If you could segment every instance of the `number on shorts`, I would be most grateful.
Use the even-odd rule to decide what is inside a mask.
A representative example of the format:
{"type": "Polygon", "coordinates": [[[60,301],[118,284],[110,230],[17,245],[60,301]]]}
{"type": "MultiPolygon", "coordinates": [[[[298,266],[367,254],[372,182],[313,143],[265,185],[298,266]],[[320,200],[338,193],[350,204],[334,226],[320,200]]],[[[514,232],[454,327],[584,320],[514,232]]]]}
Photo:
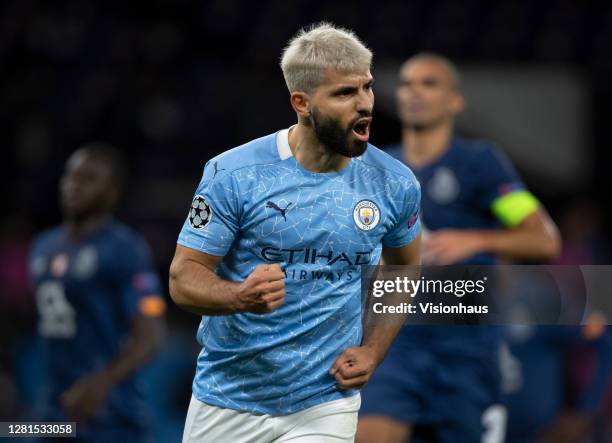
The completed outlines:
{"type": "Polygon", "coordinates": [[[481,442],[484,443],[503,443],[505,437],[507,417],[507,412],[505,407],[501,405],[494,405],[484,411],[481,422],[485,429],[481,442]]]}
{"type": "Polygon", "coordinates": [[[42,284],[37,288],[36,295],[37,304],[40,318],[38,325],[39,334],[44,337],[51,338],[70,338],[74,336],[76,332],[76,320],[75,311],[66,298],[64,287],[60,282],[49,281],[42,284]]]}

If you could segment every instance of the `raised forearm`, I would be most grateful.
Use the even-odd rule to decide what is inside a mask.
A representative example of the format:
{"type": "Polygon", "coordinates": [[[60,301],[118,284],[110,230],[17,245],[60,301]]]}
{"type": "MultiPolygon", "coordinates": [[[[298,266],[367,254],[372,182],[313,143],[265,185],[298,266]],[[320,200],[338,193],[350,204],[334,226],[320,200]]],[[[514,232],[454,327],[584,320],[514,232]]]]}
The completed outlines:
{"type": "Polygon", "coordinates": [[[200,315],[226,315],[236,312],[235,302],[239,287],[239,283],[231,282],[220,278],[211,270],[199,263],[191,260],[186,259],[178,262],[173,262],[170,271],[170,294],[174,302],[182,308],[200,315]]]}
{"type": "Polygon", "coordinates": [[[541,207],[525,218],[520,225],[510,229],[490,231],[476,231],[479,236],[482,250],[516,259],[547,260],[551,260],[560,253],[561,241],[557,227],[544,209],[541,207]]]}
{"type": "Polygon", "coordinates": [[[559,252],[559,241],[558,236],[555,232],[543,233],[538,230],[517,228],[519,229],[497,230],[488,231],[484,230],[474,232],[478,237],[481,244],[480,250],[500,255],[507,256],[516,259],[549,260],[555,257],[559,252]]]}

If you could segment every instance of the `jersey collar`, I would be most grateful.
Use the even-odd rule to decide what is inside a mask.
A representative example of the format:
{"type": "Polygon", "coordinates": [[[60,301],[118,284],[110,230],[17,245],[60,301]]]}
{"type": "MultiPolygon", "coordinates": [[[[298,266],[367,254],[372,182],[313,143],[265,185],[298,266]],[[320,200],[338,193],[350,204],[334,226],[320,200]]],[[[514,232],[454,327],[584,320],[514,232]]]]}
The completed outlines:
{"type": "Polygon", "coordinates": [[[288,137],[290,128],[285,129],[281,130],[277,133],[276,139],[276,143],[279,156],[281,160],[285,160],[293,156],[289,143],[288,137]]]}

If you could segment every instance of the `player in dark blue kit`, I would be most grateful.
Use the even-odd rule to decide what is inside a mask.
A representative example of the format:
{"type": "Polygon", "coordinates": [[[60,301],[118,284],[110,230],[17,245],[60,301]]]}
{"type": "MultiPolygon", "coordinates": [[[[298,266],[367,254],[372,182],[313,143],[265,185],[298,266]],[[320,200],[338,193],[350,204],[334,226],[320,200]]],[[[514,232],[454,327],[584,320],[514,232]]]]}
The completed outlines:
{"type": "Polygon", "coordinates": [[[159,349],[164,333],[163,315],[166,304],[161,296],[160,281],[152,266],[149,249],[144,240],[130,228],[114,220],[111,214],[119,195],[121,180],[121,159],[111,147],[95,143],[78,150],[68,160],[61,180],[60,195],[64,223],[40,234],[33,243],[30,261],[30,272],[39,312],[38,332],[44,345],[46,365],[46,379],[40,411],[35,414],[38,421],[77,421],[77,440],[91,442],[149,442],[147,405],[144,399],[138,371],[159,349]]]}
{"type": "Polygon", "coordinates": [[[509,326],[506,335],[512,358],[519,363],[512,364],[514,375],[505,400],[509,413],[507,443],[566,443],[580,441],[591,431],[596,418],[602,411],[606,388],[612,381],[612,333],[604,327],[597,328],[588,324],[584,326],[509,326]],[[587,377],[589,381],[578,387],[573,386],[575,392],[568,393],[566,361],[571,347],[579,347],[594,357],[591,365],[586,360],[580,360],[580,367],[590,366],[587,377]]]}
{"type": "MultiPolygon", "coordinates": [[[[453,134],[454,118],[464,107],[457,70],[446,58],[433,54],[420,54],[408,60],[401,68],[397,93],[399,117],[402,123],[402,143],[389,149],[388,153],[409,164],[422,186],[421,216],[426,232],[423,245],[423,264],[493,264],[497,255],[530,260],[548,260],[559,252],[559,239],[556,228],[536,198],[526,190],[508,161],[491,142],[464,139],[453,134]]],[[[500,402],[500,379],[498,358],[501,342],[501,332],[498,328],[483,326],[405,326],[386,359],[364,391],[357,440],[361,443],[385,442],[391,443],[422,440],[416,429],[426,429],[430,441],[454,443],[503,442],[506,413],[500,402]]]]}

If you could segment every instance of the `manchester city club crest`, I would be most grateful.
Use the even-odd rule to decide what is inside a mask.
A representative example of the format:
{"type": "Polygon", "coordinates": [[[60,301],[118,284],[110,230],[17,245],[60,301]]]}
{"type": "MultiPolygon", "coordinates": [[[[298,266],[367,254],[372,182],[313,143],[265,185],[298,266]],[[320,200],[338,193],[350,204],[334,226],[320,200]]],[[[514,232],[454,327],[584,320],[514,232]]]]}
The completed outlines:
{"type": "Polygon", "coordinates": [[[378,224],[380,220],[380,211],[377,205],[370,200],[361,200],[356,205],[353,211],[353,217],[356,225],[362,230],[369,231],[375,228],[378,224]]]}
{"type": "Polygon", "coordinates": [[[200,195],[196,195],[193,200],[189,213],[189,222],[192,227],[196,229],[202,229],[207,226],[212,218],[212,209],[206,201],[204,197],[200,195]]]}

